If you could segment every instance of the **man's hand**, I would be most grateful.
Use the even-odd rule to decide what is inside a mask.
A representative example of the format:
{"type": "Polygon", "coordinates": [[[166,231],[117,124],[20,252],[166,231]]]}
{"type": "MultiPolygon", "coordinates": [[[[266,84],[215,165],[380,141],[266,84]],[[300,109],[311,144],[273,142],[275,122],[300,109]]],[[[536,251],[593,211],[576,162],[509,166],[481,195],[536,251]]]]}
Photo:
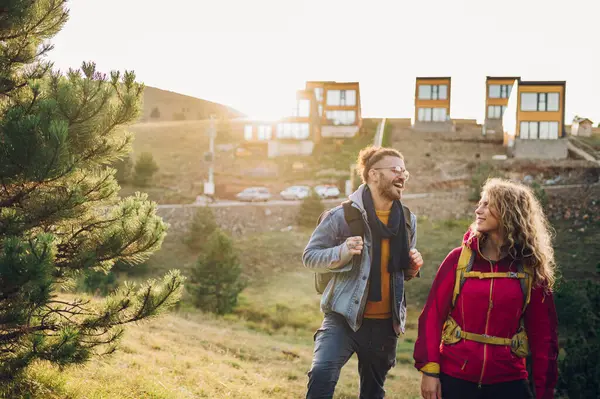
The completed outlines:
{"type": "Polygon", "coordinates": [[[355,255],[360,255],[362,251],[363,247],[363,240],[361,236],[355,236],[347,238],[345,243],[348,250],[350,254],[355,255]]]}
{"type": "Polygon", "coordinates": [[[421,268],[423,264],[423,260],[421,255],[419,251],[414,248],[409,251],[410,263],[410,268],[415,271],[417,271],[421,268]]]}
{"type": "Polygon", "coordinates": [[[417,276],[421,267],[423,264],[423,260],[421,255],[418,250],[414,249],[410,249],[409,256],[410,262],[409,269],[405,271],[405,280],[409,280],[417,276]]]}
{"type": "Polygon", "coordinates": [[[441,384],[440,379],[436,377],[430,376],[423,374],[422,377],[421,390],[421,394],[423,399],[442,399],[441,384]]]}
{"type": "Polygon", "coordinates": [[[339,260],[331,264],[330,267],[332,269],[336,269],[342,267],[352,260],[353,255],[360,255],[362,251],[363,247],[363,241],[361,236],[348,237],[345,242],[340,246],[339,260]]]}

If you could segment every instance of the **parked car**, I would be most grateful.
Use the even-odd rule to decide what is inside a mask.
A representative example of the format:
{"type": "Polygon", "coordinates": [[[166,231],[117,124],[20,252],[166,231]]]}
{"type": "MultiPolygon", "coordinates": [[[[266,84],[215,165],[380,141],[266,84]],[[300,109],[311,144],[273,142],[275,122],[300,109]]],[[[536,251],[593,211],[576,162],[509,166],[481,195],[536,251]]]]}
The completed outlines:
{"type": "Polygon", "coordinates": [[[341,195],[340,191],[337,186],[329,185],[319,185],[314,187],[315,192],[319,195],[322,199],[337,198],[341,195]]]}
{"type": "Polygon", "coordinates": [[[291,186],[280,192],[280,196],[285,200],[302,200],[310,195],[310,186],[291,186]]]}
{"type": "Polygon", "coordinates": [[[253,202],[262,201],[266,202],[272,197],[268,189],[264,187],[251,187],[245,189],[236,195],[236,198],[241,201],[248,201],[253,202]]]}

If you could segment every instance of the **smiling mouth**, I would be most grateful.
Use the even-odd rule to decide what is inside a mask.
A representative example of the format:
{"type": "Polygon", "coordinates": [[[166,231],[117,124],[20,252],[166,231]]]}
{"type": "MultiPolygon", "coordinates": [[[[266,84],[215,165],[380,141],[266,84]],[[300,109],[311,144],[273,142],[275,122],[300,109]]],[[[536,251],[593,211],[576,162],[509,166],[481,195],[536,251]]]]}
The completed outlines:
{"type": "Polygon", "coordinates": [[[392,184],[397,188],[403,189],[404,187],[404,183],[402,182],[399,182],[392,184]]]}

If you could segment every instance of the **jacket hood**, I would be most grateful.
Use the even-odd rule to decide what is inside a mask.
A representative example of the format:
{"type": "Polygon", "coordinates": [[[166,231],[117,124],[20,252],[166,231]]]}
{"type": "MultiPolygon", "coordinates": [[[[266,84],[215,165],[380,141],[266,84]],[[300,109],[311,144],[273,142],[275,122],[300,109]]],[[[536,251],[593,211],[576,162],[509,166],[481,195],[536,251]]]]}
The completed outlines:
{"type": "MultiPolygon", "coordinates": [[[[479,245],[480,243],[478,238],[476,232],[469,227],[466,233],[464,234],[462,243],[468,246],[472,250],[480,255],[481,255],[479,245]]],[[[514,260],[524,260],[523,256],[508,254],[507,257],[514,260]]]]}
{"type": "Polygon", "coordinates": [[[349,198],[353,203],[357,205],[360,210],[364,212],[365,210],[362,196],[366,186],[364,183],[360,185],[358,189],[349,196],[349,198]]]}
{"type": "Polygon", "coordinates": [[[462,243],[466,245],[474,251],[478,252],[478,238],[475,231],[473,231],[470,227],[465,234],[464,234],[462,243]]]}

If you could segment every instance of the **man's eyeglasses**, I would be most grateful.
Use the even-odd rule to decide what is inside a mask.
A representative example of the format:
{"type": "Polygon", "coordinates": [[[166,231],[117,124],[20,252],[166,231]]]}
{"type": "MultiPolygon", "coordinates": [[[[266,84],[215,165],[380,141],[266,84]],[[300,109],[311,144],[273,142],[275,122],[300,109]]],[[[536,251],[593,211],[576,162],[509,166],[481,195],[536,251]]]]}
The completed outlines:
{"type": "Polygon", "coordinates": [[[405,180],[409,180],[408,179],[410,175],[408,171],[400,166],[395,166],[391,167],[387,167],[373,168],[375,170],[383,170],[381,169],[391,170],[395,175],[400,176],[404,175],[405,180]]]}

